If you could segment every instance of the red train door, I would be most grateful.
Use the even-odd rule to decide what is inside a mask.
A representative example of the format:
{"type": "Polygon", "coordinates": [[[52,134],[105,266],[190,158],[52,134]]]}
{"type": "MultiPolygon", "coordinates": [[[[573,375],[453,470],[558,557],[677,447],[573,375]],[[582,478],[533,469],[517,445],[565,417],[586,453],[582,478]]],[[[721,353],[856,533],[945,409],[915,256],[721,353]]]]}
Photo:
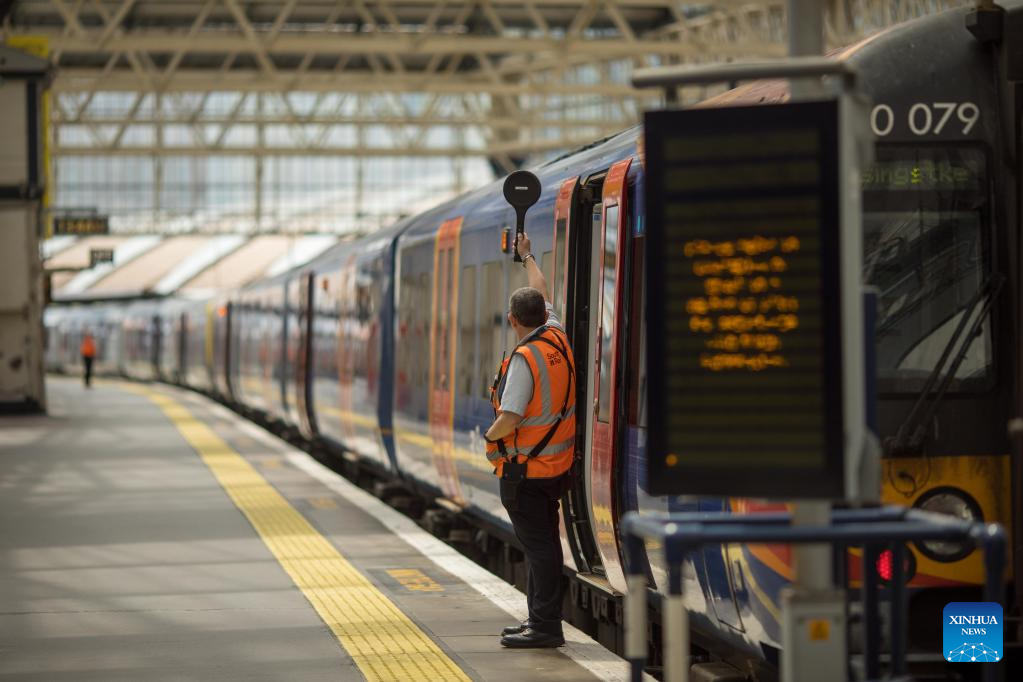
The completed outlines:
{"type": "Polygon", "coordinates": [[[590,520],[596,548],[608,582],[617,591],[624,592],[626,588],[618,546],[616,489],[614,478],[616,467],[617,443],[616,434],[619,428],[618,393],[619,380],[618,341],[621,335],[621,315],[625,245],[628,233],[625,200],[625,184],[631,158],[613,165],[603,183],[601,203],[593,205],[589,299],[589,342],[587,349],[588,374],[586,396],[593,401],[583,409],[586,415],[585,444],[585,483],[591,516],[590,520]]]}
{"type": "Polygon", "coordinates": [[[434,258],[430,334],[429,397],[429,420],[433,460],[441,489],[446,497],[459,503],[463,502],[454,454],[454,396],[458,315],[459,236],[463,218],[457,218],[443,222],[436,238],[434,258]]]}
{"type": "MultiPolygon", "coordinates": [[[[567,296],[569,252],[568,246],[573,218],[573,203],[576,199],[579,177],[564,180],[559,190],[554,209],[554,235],[552,247],[554,264],[553,271],[545,274],[550,277],[549,288],[555,311],[564,324],[571,340],[571,322],[566,316],[566,300],[567,296]]],[[[561,521],[559,527],[563,551],[564,564],[575,572],[580,569],[575,557],[572,542],[575,538],[570,525],[571,515],[567,513],[566,505],[571,502],[564,502],[560,508],[561,521]]],[[[577,443],[577,448],[581,447],[582,443],[577,443]]],[[[582,395],[579,391],[577,386],[577,395],[582,395]]]]}

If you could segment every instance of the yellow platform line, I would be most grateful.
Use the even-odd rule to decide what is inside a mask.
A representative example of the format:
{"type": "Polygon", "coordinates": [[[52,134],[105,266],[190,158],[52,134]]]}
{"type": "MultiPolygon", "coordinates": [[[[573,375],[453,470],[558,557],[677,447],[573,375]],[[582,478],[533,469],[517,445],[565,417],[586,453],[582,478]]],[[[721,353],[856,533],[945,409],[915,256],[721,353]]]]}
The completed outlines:
{"type": "Polygon", "coordinates": [[[161,408],[189,444],[193,447],[281,565],[328,626],[368,680],[470,680],[457,664],[376,587],[366,578],[242,457],[211,429],[177,401],[167,395],[138,386],[123,386],[128,390],[142,394],[161,408]]]}

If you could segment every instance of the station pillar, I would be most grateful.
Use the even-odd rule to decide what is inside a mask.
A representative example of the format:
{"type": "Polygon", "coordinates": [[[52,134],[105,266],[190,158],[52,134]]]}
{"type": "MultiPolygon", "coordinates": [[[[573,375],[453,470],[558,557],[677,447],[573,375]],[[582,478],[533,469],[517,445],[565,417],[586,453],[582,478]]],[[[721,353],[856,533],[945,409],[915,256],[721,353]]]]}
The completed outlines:
{"type": "Polygon", "coordinates": [[[42,319],[44,300],[39,244],[45,182],[43,150],[43,93],[48,85],[50,69],[47,61],[0,44],[0,412],[21,411],[40,411],[45,409],[45,393],[43,377],[44,337],[42,319]]]}

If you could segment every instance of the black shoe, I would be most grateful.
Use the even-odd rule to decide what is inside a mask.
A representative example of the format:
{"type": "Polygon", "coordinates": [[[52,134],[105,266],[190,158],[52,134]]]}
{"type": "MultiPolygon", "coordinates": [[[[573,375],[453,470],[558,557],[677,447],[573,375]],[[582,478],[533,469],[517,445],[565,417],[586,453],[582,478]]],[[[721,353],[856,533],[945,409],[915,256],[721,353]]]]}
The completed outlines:
{"type": "Polygon", "coordinates": [[[517,625],[505,627],[502,631],[502,637],[504,636],[520,634],[525,630],[531,626],[528,620],[527,620],[517,625]]]}
{"type": "Polygon", "coordinates": [[[562,635],[554,635],[540,632],[531,628],[525,628],[521,633],[503,636],[500,643],[505,647],[510,648],[553,648],[562,646],[566,643],[562,635]]]}

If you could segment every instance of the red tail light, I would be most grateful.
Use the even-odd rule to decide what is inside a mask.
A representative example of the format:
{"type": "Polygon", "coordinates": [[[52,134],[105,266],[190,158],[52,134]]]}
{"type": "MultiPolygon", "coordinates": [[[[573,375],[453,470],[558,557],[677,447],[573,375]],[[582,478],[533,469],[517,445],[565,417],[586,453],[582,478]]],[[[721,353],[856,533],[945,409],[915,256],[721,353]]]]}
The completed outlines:
{"type": "Polygon", "coordinates": [[[876,561],[876,566],[877,572],[881,580],[885,582],[890,582],[893,576],[894,570],[894,553],[890,550],[884,550],[878,557],[876,561]]]}
{"type": "MultiPolygon", "coordinates": [[[[894,576],[894,553],[891,549],[886,549],[879,554],[875,562],[875,567],[878,576],[883,584],[887,584],[891,582],[894,576]]],[[[907,583],[914,577],[916,569],[916,562],[912,552],[907,546],[903,552],[904,561],[903,582],[907,583]]]]}

